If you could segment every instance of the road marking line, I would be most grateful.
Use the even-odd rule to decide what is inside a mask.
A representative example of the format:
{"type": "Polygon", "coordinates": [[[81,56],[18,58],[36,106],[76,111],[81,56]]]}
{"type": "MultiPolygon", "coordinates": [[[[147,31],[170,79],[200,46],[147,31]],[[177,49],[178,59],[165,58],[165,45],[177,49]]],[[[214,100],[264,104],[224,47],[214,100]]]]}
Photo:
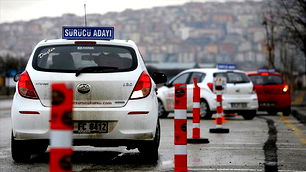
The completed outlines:
{"type": "Polygon", "coordinates": [[[284,148],[278,147],[279,150],[293,150],[302,151],[306,151],[306,148],[284,148]]]}
{"type": "Polygon", "coordinates": [[[189,170],[198,171],[262,171],[262,169],[233,169],[217,168],[189,168],[189,170]]]}
{"type": "MultiPolygon", "coordinates": [[[[189,170],[196,171],[264,171],[261,169],[246,169],[248,168],[244,169],[234,169],[218,168],[188,168],[189,170]]],[[[277,170],[280,172],[306,172],[302,170],[303,171],[293,170],[277,170]]]]}
{"type": "MultiPolygon", "coordinates": [[[[211,149],[215,149],[226,150],[240,150],[243,148],[239,147],[207,147],[203,149],[209,149],[207,150],[211,149]]],[[[263,150],[262,147],[263,146],[259,147],[243,147],[244,150],[247,150],[245,149],[250,150],[263,150]]]]}
{"type": "Polygon", "coordinates": [[[293,170],[278,170],[278,172],[306,172],[306,171],[305,171],[301,170],[303,171],[293,170]]]}
{"type": "Polygon", "coordinates": [[[288,117],[282,115],[278,117],[286,124],[286,125],[292,129],[294,134],[298,137],[300,142],[299,143],[303,145],[306,145],[306,135],[304,134],[302,130],[301,130],[294,124],[288,119],[288,117]]]}

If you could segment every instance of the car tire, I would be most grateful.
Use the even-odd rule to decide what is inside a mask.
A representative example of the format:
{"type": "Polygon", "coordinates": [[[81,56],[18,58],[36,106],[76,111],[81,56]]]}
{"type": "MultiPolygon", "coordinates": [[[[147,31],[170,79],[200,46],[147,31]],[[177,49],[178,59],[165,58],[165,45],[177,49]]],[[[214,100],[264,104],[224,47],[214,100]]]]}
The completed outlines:
{"type": "Polygon", "coordinates": [[[155,135],[154,140],[150,142],[146,143],[143,144],[138,147],[139,152],[143,155],[146,160],[155,161],[159,160],[158,159],[158,150],[160,142],[160,123],[158,119],[155,135]]]}
{"type": "Polygon", "coordinates": [[[289,107],[285,108],[282,112],[284,116],[289,116],[291,113],[291,109],[292,108],[289,107]]]}
{"type": "Polygon", "coordinates": [[[252,120],[256,115],[256,110],[254,111],[248,111],[244,112],[241,114],[245,120],[252,120]]]}
{"type": "Polygon", "coordinates": [[[212,112],[211,112],[208,104],[207,101],[203,100],[201,100],[200,105],[200,117],[204,119],[211,119],[212,115],[212,112]]]}
{"type": "Polygon", "coordinates": [[[15,140],[15,139],[12,132],[11,139],[11,153],[12,157],[15,162],[20,163],[29,162],[31,157],[31,152],[29,148],[28,149],[29,145],[28,146],[27,142],[20,140],[15,140]]]}
{"type": "Polygon", "coordinates": [[[158,114],[159,118],[167,118],[167,117],[169,113],[169,112],[166,111],[163,104],[161,100],[158,100],[158,114]]]}
{"type": "Polygon", "coordinates": [[[268,110],[270,111],[267,111],[269,115],[274,116],[278,115],[277,114],[277,111],[273,110],[268,110]]]}

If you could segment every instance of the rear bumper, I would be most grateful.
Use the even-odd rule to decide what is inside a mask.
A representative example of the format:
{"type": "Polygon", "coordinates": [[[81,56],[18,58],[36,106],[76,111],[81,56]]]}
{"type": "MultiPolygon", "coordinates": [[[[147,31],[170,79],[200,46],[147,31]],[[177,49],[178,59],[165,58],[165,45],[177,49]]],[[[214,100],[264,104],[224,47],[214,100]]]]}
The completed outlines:
{"type": "Polygon", "coordinates": [[[265,95],[259,95],[258,98],[259,106],[259,110],[273,110],[286,108],[291,107],[291,99],[290,94],[276,94],[270,95],[263,94],[265,95]]]}
{"type": "MultiPolygon", "coordinates": [[[[113,124],[109,128],[109,132],[100,134],[73,134],[73,139],[76,140],[128,140],[153,140],[155,134],[158,116],[157,107],[158,107],[157,100],[154,99],[153,94],[143,99],[128,101],[125,107],[117,108],[73,108],[73,120],[76,121],[92,120],[101,121],[106,121],[113,124]],[[136,112],[134,111],[141,112],[145,111],[149,113],[147,114],[128,115],[129,112],[136,112]]],[[[21,97],[17,92],[14,97],[11,114],[12,118],[13,135],[18,140],[42,140],[49,139],[50,113],[50,107],[46,107],[42,106],[39,100],[26,99],[21,97]],[[36,111],[40,114],[20,114],[20,111],[36,111]]]]}
{"type": "MultiPolygon", "coordinates": [[[[256,93],[251,95],[244,96],[238,97],[223,97],[222,105],[225,112],[234,112],[252,110],[257,110],[258,108],[258,101],[256,93]],[[245,105],[242,107],[233,107],[232,103],[240,103],[245,105]]],[[[212,111],[216,111],[216,107],[217,105],[216,100],[213,104],[213,105],[211,108],[212,111]]]]}

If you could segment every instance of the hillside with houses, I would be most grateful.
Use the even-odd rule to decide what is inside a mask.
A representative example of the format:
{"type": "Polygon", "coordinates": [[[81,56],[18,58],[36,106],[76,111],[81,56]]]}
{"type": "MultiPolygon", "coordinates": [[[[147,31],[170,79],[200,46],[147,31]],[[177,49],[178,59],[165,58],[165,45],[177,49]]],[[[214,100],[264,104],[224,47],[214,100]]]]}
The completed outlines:
{"type": "MultiPolygon", "coordinates": [[[[246,2],[228,2],[224,3],[214,2],[198,3],[200,2],[193,2],[178,6],[158,7],[150,9],[134,10],[128,10],[118,13],[113,12],[104,14],[89,14],[87,17],[88,26],[115,26],[115,38],[133,40],[138,45],[141,52],[147,62],[191,63],[197,62],[200,63],[235,63],[243,68],[254,69],[264,64],[266,59],[265,44],[265,31],[262,25],[262,18],[261,14],[262,2],[244,1],[246,2]]],[[[35,44],[44,39],[54,39],[61,38],[61,30],[62,26],[84,26],[84,17],[71,14],[66,14],[60,17],[45,17],[34,20],[0,24],[0,55],[4,56],[8,54],[12,56],[21,57],[27,59],[30,55],[35,44]]]]}

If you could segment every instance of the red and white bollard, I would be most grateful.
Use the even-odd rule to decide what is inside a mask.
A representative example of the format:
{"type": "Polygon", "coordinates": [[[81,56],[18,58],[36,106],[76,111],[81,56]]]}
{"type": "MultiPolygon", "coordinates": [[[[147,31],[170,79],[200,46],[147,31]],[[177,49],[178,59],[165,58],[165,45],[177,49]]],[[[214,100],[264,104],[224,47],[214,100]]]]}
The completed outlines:
{"type": "Polygon", "coordinates": [[[73,91],[72,87],[68,89],[64,83],[59,83],[57,84],[52,84],[52,104],[51,108],[50,133],[50,161],[49,168],[50,172],[72,172],[72,168],[71,157],[73,152],[72,145],[73,124],[72,115],[73,91]]]}
{"type": "Polygon", "coordinates": [[[227,128],[223,128],[222,125],[224,117],[223,118],[224,113],[223,115],[222,97],[222,93],[218,92],[216,94],[217,107],[216,108],[217,113],[216,114],[216,128],[214,128],[210,129],[210,133],[229,133],[229,129],[227,128]]]}
{"type": "Polygon", "coordinates": [[[187,164],[187,112],[186,114],[187,106],[187,93],[186,84],[175,84],[175,106],[174,127],[174,142],[175,146],[174,165],[174,171],[188,171],[187,164]]]}
{"type": "Polygon", "coordinates": [[[200,88],[197,84],[197,78],[194,78],[193,81],[194,81],[193,96],[193,117],[192,134],[192,138],[187,139],[188,143],[209,143],[209,140],[206,138],[200,138],[200,111],[201,113],[200,104],[200,88]]]}

